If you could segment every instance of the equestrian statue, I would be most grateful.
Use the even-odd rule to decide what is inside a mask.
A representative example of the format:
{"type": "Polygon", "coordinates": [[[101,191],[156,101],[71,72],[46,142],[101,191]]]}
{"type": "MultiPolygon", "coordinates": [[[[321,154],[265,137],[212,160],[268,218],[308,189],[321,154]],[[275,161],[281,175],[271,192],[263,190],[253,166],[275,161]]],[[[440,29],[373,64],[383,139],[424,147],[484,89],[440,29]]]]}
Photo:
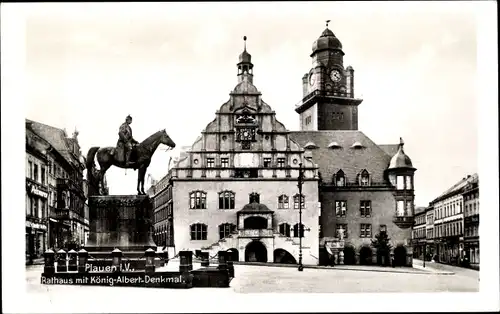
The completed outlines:
{"type": "Polygon", "coordinates": [[[90,148],[86,158],[87,175],[89,183],[96,187],[100,184],[104,187],[104,176],[106,172],[112,165],[121,168],[138,170],[137,191],[139,195],[145,195],[144,184],[146,171],[151,161],[152,156],[160,144],[166,145],[172,150],[176,145],[168,135],[164,129],[153,134],[140,143],[133,138],[131,129],[132,117],[129,115],[119,129],[117,147],[94,147],[90,148]],[[96,156],[101,170],[97,170],[94,160],[96,156]]]}

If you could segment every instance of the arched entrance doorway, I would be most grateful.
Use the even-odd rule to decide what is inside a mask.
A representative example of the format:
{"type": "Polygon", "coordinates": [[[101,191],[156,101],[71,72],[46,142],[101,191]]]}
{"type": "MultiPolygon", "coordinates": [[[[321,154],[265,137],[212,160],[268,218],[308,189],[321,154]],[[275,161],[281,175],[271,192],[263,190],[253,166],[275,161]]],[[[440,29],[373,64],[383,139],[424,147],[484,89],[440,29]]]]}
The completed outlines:
{"type": "Polygon", "coordinates": [[[244,229],[267,229],[268,224],[268,220],[266,218],[259,216],[251,216],[245,219],[244,220],[244,229]]]}
{"type": "Polygon", "coordinates": [[[252,241],[246,246],[245,253],[245,261],[248,262],[267,262],[267,250],[263,243],[259,241],[252,241]]]}
{"type": "Polygon", "coordinates": [[[237,249],[233,248],[227,250],[228,254],[228,260],[231,261],[239,261],[239,253],[237,249]]]}
{"type": "Polygon", "coordinates": [[[354,247],[353,247],[349,245],[347,246],[345,246],[343,251],[344,253],[344,264],[347,265],[355,265],[356,263],[356,259],[355,255],[356,255],[354,247]]]}
{"type": "Polygon", "coordinates": [[[397,246],[394,250],[394,265],[397,266],[406,266],[406,263],[407,251],[405,247],[400,245],[401,246],[397,246]]]}
{"type": "Polygon", "coordinates": [[[297,262],[295,258],[287,251],[283,249],[276,249],[274,252],[274,263],[287,264],[297,264],[297,262]]]}
{"type": "Polygon", "coordinates": [[[370,265],[372,262],[372,250],[370,247],[364,246],[360,248],[359,255],[359,261],[360,265],[370,265]]]}

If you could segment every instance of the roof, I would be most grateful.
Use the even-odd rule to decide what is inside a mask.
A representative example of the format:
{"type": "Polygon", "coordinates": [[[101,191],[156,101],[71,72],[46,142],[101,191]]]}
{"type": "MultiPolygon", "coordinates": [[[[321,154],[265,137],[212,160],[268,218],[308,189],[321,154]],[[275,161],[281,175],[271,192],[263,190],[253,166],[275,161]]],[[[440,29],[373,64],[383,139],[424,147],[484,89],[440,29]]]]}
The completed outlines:
{"type": "Polygon", "coordinates": [[[415,209],[414,214],[417,215],[422,213],[426,213],[425,212],[427,208],[428,207],[419,206],[417,207],[415,207],[415,209]]]}
{"type": "Polygon", "coordinates": [[[242,213],[257,213],[255,212],[262,213],[269,213],[273,212],[273,211],[269,209],[266,205],[253,202],[255,203],[250,203],[245,205],[242,209],[237,212],[242,213]]]}
{"type": "Polygon", "coordinates": [[[382,144],[377,146],[387,153],[386,154],[392,157],[393,156],[397,153],[399,146],[398,144],[382,144]]]}
{"type": "Polygon", "coordinates": [[[353,131],[344,131],[337,130],[333,131],[298,131],[290,132],[291,138],[297,142],[303,147],[310,141],[314,142],[319,147],[311,151],[313,160],[318,166],[324,181],[330,183],[334,175],[340,169],[344,172],[347,182],[355,182],[358,174],[365,169],[369,172],[373,182],[381,183],[385,181],[384,176],[384,172],[389,164],[391,157],[362,132],[357,130],[353,131]],[[328,147],[333,142],[335,142],[342,148],[334,149],[328,147]],[[362,143],[363,148],[356,148],[350,147],[356,142],[362,143]]]}
{"type": "Polygon", "coordinates": [[[70,152],[70,148],[68,145],[66,132],[64,130],[51,126],[37,122],[32,120],[26,119],[26,123],[30,123],[31,129],[44,139],[56,150],[71,164],[74,165],[75,161],[70,152]]]}
{"type": "Polygon", "coordinates": [[[441,200],[451,196],[455,194],[461,193],[466,186],[470,183],[472,183],[478,180],[478,176],[477,173],[473,173],[475,174],[463,178],[448,189],[444,191],[441,195],[434,199],[431,203],[433,203],[441,200]]]}
{"type": "Polygon", "coordinates": [[[411,160],[408,155],[404,152],[403,145],[405,144],[401,143],[399,146],[397,153],[392,157],[389,165],[389,169],[404,168],[413,168],[413,166],[411,160]]]}

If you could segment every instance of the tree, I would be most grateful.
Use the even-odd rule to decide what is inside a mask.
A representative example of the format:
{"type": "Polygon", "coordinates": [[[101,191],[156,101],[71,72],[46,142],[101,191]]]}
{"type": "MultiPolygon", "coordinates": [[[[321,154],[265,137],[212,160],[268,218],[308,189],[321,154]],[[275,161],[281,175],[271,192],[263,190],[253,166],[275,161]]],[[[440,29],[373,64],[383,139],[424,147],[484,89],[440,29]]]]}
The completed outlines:
{"type": "Polygon", "coordinates": [[[375,239],[370,240],[372,241],[371,246],[377,250],[377,264],[379,264],[384,265],[384,266],[389,264],[389,254],[392,248],[391,244],[390,243],[390,239],[388,236],[386,231],[380,231],[376,236],[375,234],[375,239]]]}

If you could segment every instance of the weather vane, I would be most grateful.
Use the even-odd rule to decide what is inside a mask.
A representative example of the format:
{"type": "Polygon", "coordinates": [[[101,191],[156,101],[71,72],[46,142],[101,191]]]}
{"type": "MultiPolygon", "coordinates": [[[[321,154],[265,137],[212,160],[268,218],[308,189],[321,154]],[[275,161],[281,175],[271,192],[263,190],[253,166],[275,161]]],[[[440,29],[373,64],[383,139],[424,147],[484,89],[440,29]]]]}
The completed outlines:
{"type": "Polygon", "coordinates": [[[328,25],[331,20],[326,20],[326,26],[328,29],[328,25]]]}
{"type": "Polygon", "coordinates": [[[244,50],[246,50],[246,43],[247,37],[245,36],[243,37],[244,41],[244,50]]]}

